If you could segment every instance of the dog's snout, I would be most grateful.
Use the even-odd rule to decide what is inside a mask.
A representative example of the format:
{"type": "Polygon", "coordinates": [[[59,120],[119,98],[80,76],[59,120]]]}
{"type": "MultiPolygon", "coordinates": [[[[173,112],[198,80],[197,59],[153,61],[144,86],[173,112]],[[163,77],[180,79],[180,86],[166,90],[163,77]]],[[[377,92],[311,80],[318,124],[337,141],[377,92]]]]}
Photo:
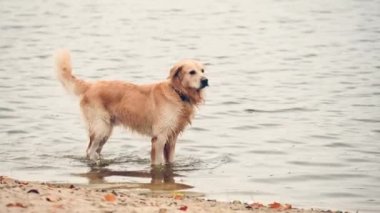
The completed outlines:
{"type": "Polygon", "coordinates": [[[201,81],[201,88],[203,88],[207,86],[209,86],[208,81],[208,79],[206,78],[202,78],[201,81]]]}

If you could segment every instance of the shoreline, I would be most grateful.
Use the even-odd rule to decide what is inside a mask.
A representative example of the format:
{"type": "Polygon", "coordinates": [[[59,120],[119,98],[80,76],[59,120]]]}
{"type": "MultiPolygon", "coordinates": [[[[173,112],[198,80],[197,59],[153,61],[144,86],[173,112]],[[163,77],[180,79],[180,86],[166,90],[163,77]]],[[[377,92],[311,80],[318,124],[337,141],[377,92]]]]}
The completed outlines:
{"type": "Polygon", "coordinates": [[[0,176],[0,212],[155,212],[160,213],[183,212],[249,212],[272,213],[276,212],[299,213],[342,213],[342,211],[337,211],[314,209],[299,209],[289,204],[283,204],[274,202],[270,204],[252,203],[244,203],[239,201],[227,202],[203,199],[202,194],[189,192],[175,191],[166,192],[143,190],[131,190],[121,184],[80,185],[76,184],[63,184],[39,182],[32,182],[16,180],[5,176],[0,176]]]}

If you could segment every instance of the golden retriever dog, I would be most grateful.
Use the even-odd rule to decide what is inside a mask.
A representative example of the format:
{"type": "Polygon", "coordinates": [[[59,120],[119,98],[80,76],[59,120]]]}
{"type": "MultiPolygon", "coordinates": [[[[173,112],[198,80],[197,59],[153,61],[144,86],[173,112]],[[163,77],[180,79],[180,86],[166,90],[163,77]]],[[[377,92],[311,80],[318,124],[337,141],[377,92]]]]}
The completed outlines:
{"type": "Polygon", "coordinates": [[[110,136],[115,125],[122,125],[127,128],[138,133],[151,137],[151,161],[152,165],[158,165],[166,163],[170,163],[174,162],[175,147],[178,135],[183,131],[187,125],[191,123],[196,108],[204,99],[204,88],[208,86],[208,80],[205,76],[204,71],[204,67],[200,62],[193,60],[182,60],[175,64],[171,69],[168,78],[161,82],[143,85],[138,85],[121,81],[105,81],[89,82],[79,79],[73,75],[69,50],[59,50],[56,54],[56,66],[58,78],[64,87],[71,93],[79,97],[81,111],[88,128],[89,142],[87,149],[87,157],[92,160],[99,160],[101,151],[104,145],[110,136]]]}

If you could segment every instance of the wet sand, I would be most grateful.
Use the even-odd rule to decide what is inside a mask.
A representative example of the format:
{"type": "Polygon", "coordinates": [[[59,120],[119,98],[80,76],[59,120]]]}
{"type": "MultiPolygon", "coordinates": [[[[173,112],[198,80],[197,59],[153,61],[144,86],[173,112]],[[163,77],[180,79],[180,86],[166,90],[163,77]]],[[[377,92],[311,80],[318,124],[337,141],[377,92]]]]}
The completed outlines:
{"type": "Polygon", "coordinates": [[[336,212],[342,212],[338,211],[308,209],[298,209],[288,204],[273,203],[266,205],[258,203],[243,203],[239,201],[227,202],[221,202],[214,200],[207,200],[202,198],[202,195],[189,192],[162,192],[154,193],[141,190],[126,190],[120,185],[98,184],[100,185],[83,185],[61,184],[30,182],[16,180],[8,177],[0,176],[0,212],[155,212],[159,213],[172,212],[259,212],[268,213],[272,212],[307,213],[336,212]]]}

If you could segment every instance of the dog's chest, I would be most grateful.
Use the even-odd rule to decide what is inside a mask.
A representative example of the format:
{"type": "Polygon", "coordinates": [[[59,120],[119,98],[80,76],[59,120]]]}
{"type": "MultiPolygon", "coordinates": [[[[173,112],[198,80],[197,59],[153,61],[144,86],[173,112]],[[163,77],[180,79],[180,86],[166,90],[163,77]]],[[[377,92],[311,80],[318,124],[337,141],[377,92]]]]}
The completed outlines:
{"type": "Polygon", "coordinates": [[[162,123],[162,127],[168,130],[173,131],[177,133],[181,132],[185,128],[187,124],[189,124],[191,119],[193,115],[193,107],[185,104],[184,103],[181,107],[175,106],[171,106],[165,107],[165,108],[162,113],[162,119],[163,117],[162,123]]]}

